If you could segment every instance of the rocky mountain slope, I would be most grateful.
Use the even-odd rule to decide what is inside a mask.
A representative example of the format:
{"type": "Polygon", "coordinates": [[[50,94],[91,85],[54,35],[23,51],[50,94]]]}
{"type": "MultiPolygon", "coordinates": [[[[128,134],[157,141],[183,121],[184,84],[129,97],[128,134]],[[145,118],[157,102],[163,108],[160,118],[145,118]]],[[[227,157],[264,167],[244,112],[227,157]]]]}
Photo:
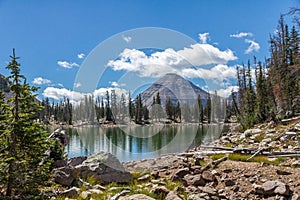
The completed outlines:
{"type": "Polygon", "coordinates": [[[158,91],[159,92],[161,100],[163,107],[165,103],[167,98],[170,97],[172,103],[175,104],[179,101],[182,106],[185,103],[189,103],[187,104],[193,105],[196,100],[197,100],[197,96],[200,95],[203,102],[205,103],[208,95],[208,93],[195,85],[191,82],[176,74],[172,73],[168,73],[160,79],[154,83],[148,89],[141,93],[141,97],[143,102],[147,107],[151,106],[153,102],[153,98],[156,97],[158,91]]]}

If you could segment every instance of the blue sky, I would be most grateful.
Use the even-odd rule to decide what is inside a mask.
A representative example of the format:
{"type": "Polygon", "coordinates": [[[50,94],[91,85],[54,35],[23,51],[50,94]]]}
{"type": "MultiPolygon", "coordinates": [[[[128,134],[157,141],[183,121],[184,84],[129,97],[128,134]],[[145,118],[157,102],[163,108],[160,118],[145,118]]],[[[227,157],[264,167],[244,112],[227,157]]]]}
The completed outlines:
{"type": "MultiPolygon", "coordinates": [[[[138,66],[141,61],[152,64],[159,62],[170,62],[166,49],[159,49],[164,53],[157,56],[159,61],[154,61],[150,54],[142,55],[142,50],[135,49],[130,46],[135,40],[134,36],[125,34],[132,29],[147,27],[158,27],[172,30],[185,35],[196,42],[179,47],[167,46],[171,52],[183,56],[188,56],[197,50],[209,51],[209,56],[216,56],[218,60],[211,60],[206,63],[202,63],[206,55],[195,55],[202,60],[194,62],[200,65],[194,70],[188,69],[186,64],[181,64],[175,71],[186,77],[196,81],[196,73],[201,77],[204,73],[208,81],[216,81],[218,72],[226,72],[225,77],[229,82],[227,90],[234,84],[233,69],[238,64],[245,63],[255,55],[260,61],[269,56],[269,34],[274,34],[280,14],[288,12],[291,7],[299,6],[296,0],[197,0],[186,1],[182,0],[148,1],[143,0],[113,1],[90,1],[78,0],[74,1],[68,0],[64,1],[58,0],[49,1],[27,0],[0,0],[0,74],[8,75],[6,67],[13,48],[15,48],[17,55],[21,57],[22,72],[32,84],[40,87],[39,94],[40,99],[46,96],[58,99],[64,96],[70,97],[74,96],[80,99],[82,90],[74,94],[73,89],[83,87],[84,83],[76,80],[84,62],[89,63],[86,59],[96,56],[95,48],[111,38],[120,37],[125,41],[124,48],[119,50],[119,61],[123,59],[123,63],[118,63],[109,57],[101,61],[107,65],[99,67],[106,72],[95,89],[98,89],[96,94],[101,94],[108,88],[116,87],[118,92],[126,90],[127,81],[138,77],[150,83],[163,75],[164,70],[160,73],[145,73],[145,68],[138,66]],[[130,59],[131,71],[121,67],[129,61],[124,58],[130,59]],[[125,72],[129,74],[121,82],[120,78],[125,72]],[[190,52],[179,52],[185,48],[190,49],[190,52]],[[134,63],[133,58],[137,59],[134,63]]],[[[151,66],[146,72],[154,70],[151,66]]],[[[215,86],[211,89],[223,89],[215,86]]],[[[95,70],[95,74],[100,73],[99,70],[95,70]]],[[[292,24],[288,17],[287,22],[292,24]]]]}

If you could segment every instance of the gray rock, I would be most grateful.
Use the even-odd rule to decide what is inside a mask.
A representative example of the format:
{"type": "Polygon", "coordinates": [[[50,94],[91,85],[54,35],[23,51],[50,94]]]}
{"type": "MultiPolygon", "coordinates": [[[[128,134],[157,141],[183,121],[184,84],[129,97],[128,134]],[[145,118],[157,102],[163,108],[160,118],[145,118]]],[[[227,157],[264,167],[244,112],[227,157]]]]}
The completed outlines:
{"type": "Polygon", "coordinates": [[[178,196],[175,192],[171,191],[167,194],[167,195],[165,199],[166,200],[182,200],[182,198],[178,196]]]}
{"type": "Polygon", "coordinates": [[[151,175],[147,174],[137,179],[139,181],[143,182],[144,181],[148,181],[151,177],[151,175]]]}
{"type": "Polygon", "coordinates": [[[132,195],[128,197],[121,197],[117,200],[156,200],[146,195],[142,194],[134,194],[136,195],[132,195]]]}
{"type": "Polygon", "coordinates": [[[63,167],[67,165],[67,160],[57,160],[53,162],[52,165],[53,168],[58,168],[63,167]]]}
{"type": "Polygon", "coordinates": [[[277,195],[289,196],[290,192],[289,186],[279,181],[267,181],[261,185],[253,185],[254,189],[256,194],[268,195],[272,196],[277,195]]]}
{"type": "Polygon", "coordinates": [[[300,200],[300,195],[295,193],[292,195],[292,196],[291,200],[300,200]]]}
{"type": "Polygon", "coordinates": [[[207,187],[202,187],[201,189],[203,193],[206,193],[210,196],[217,196],[218,194],[217,190],[210,186],[205,186],[207,187]]]}
{"type": "Polygon", "coordinates": [[[54,181],[59,184],[63,186],[71,186],[75,178],[73,169],[70,167],[67,166],[65,167],[58,168],[53,170],[53,173],[54,181]]]}
{"type": "Polygon", "coordinates": [[[79,195],[78,190],[79,192],[79,188],[73,187],[69,189],[64,191],[61,193],[60,192],[60,196],[71,198],[77,198],[79,195]]]}
{"type": "Polygon", "coordinates": [[[210,171],[203,171],[202,174],[202,178],[206,181],[210,182],[214,181],[215,177],[210,171]]]}
{"type": "Polygon", "coordinates": [[[179,169],[179,170],[175,172],[175,176],[180,177],[178,178],[182,178],[186,175],[190,173],[189,168],[182,168],[184,169],[179,169]]]}
{"type": "Polygon", "coordinates": [[[90,199],[90,197],[92,193],[89,191],[82,191],[80,195],[81,198],[84,199],[90,199]]]}
{"type": "Polygon", "coordinates": [[[279,175],[290,175],[293,173],[290,172],[278,169],[277,168],[276,173],[279,175]]]}
{"type": "Polygon", "coordinates": [[[160,195],[163,194],[161,195],[166,195],[170,192],[169,191],[165,186],[156,186],[158,187],[154,187],[152,190],[152,193],[160,195]]]}
{"type": "Polygon", "coordinates": [[[233,186],[235,185],[235,181],[231,179],[226,179],[225,178],[224,183],[226,187],[233,186]]]}
{"type": "Polygon", "coordinates": [[[69,166],[75,167],[76,166],[82,164],[87,158],[87,156],[80,156],[76,157],[68,159],[67,164],[69,166]]]}
{"type": "Polygon", "coordinates": [[[191,185],[196,186],[203,186],[205,185],[205,181],[202,177],[202,176],[198,174],[196,175],[191,175],[187,174],[184,178],[185,182],[187,186],[191,185]]]}
{"type": "Polygon", "coordinates": [[[116,157],[109,153],[103,152],[99,152],[101,153],[94,154],[87,157],[87,159],[82,162],[82,164],[75,166],[75,170],[79,175],[81,178],[86,179],[90,177],[94,177],[95,181],[100,182],[106,184],[114,182],[119,183],[127,183],[132,181],[133,179],[132,175],[127,171],[125,169],[116,157]]]}

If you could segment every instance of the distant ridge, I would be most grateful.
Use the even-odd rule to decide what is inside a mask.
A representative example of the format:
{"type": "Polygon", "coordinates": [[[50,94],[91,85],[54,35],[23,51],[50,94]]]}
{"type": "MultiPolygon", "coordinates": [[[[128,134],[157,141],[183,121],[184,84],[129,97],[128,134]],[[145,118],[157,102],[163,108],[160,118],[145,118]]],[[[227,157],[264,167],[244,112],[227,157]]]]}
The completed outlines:
{"type": "Polygon", "coordinates": [[[181,105],[182,104],[186,103],[190,105],[193,105],[197,99],[198,95],[200,95],[203,102],[205,103],[208,96],[208,93],[195,85],[191,82],[178,75],[174,73],[167,73],[167,74],[158,80],[154,83],[147,89],[143,92],[141,94],[142,101],[144,105],[145,105],[149,108],[152,104],[153,103],[153,99],[157,94],[157,92],[159,92],[161,100],[162,105],[164,106],[167,98],[170,97],[172,103],[175,104],[179,101],[181,105]]]}

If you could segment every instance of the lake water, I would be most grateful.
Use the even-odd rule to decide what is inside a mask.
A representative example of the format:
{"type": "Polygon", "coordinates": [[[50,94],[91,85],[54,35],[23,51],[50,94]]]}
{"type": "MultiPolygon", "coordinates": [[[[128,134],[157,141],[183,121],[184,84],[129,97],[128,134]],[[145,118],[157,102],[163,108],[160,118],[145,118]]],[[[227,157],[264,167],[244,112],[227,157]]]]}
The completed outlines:
{"type": "Polygon", "coordinates": [[[131,126],[104,128],[97,126],[89,126],[70,129],[67,131],[70,137],[70,141],[65,150],[67,153],[69,158],[78,156],[87,155],[103,151],[109,152],[113,154],[122,162],[133,160],[141,160],[141,159],[158,157],[164,154],[179,152],[183,152],[189,148],[197,147],[204,141],[211,141],[217,139],[226,128],[221,125],[206,125],[189,124],[185,125],[175,126],[166,125],[138,126],[131,126]]]}

